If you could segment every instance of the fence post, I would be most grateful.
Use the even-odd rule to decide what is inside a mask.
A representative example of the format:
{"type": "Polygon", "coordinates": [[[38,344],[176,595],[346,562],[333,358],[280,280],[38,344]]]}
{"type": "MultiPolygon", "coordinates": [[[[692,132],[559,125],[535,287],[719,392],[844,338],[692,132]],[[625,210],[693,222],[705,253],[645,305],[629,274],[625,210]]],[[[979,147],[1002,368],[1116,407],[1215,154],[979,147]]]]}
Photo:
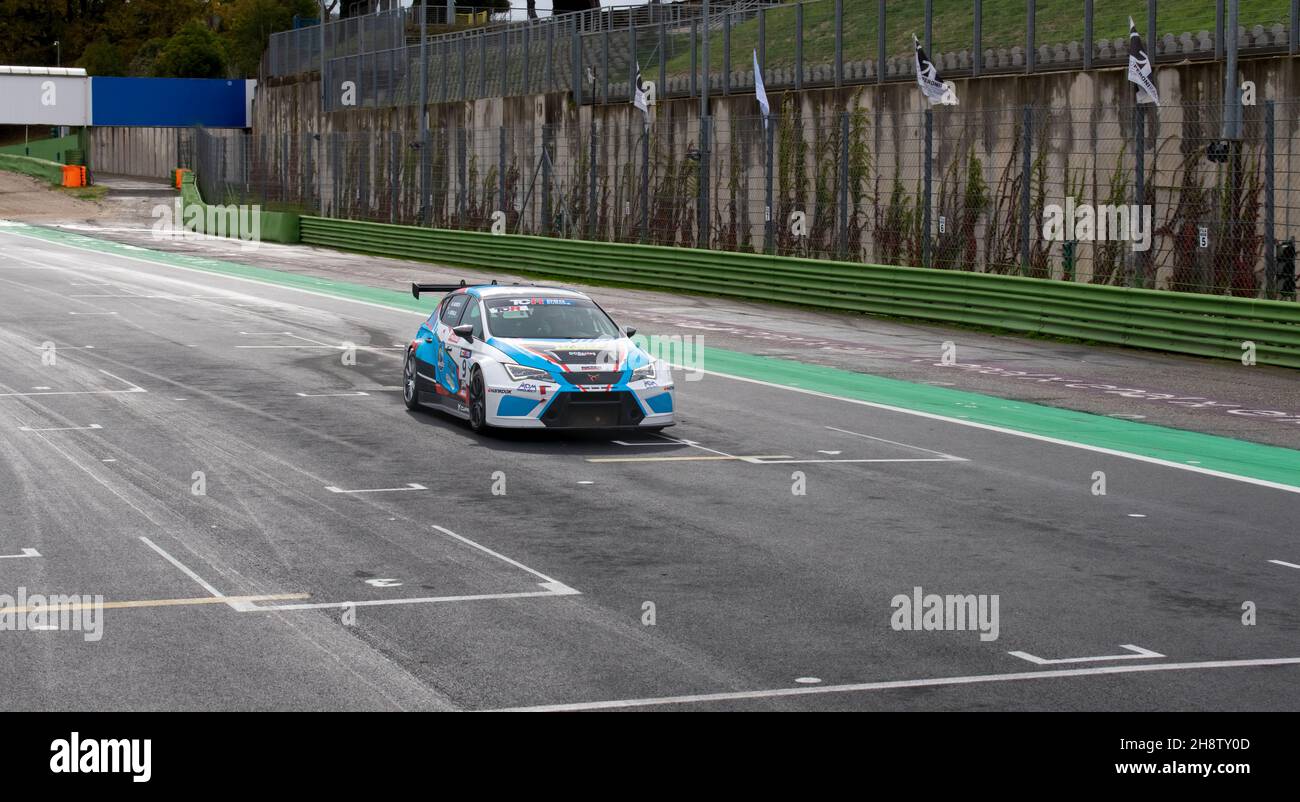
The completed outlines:
{"type": "Polygon", "coordinates": [[[1030,206],[1032,174],[1032,142],[1033,108],[1027,104],[1023,110],[1023,114],[1021,202],[1021,275],[1028,275],[1030,264],[1030,206]]]}
{"type": "Polygon", "coordinates": [[[932,39],[933,31],[933,0],[925,0],[924,5],[924,34],[923,41],[926,52],[933,58],[934,52],[932,39]]]}
{"type": "Polygon", "coordinates": [[[877,83],[883,83],[886,70],[887,51],[886,44],[886,27],[887,23],[886,8],[886,0],[878,0],[877,8],[878,20],[877,51],[877,83]]]}
{"type": "Polygon", "coordinates": [[[974,0],[973,42],[972,65],[972,77],[979,77],[982,71],[983,64],[982,45],[982,0],[974,0]]]}
{"type": "Polygon", "coordinates": [[[629,87],[628,98],[629,102],[634,99],[637,89],[637,76],[639,72],[639,58],[637,52],[637,36],[635,19],[631,19],[629,26],[629,87]]]}
{"type": "Polygon", "coordinates": [[[766,71],[766,8],[760,7],[758,11],[758,40],[757,44],[758,54],[758,59],[762,70],[766,71]]]}
{"type": "Polygon", "coordinates": [[[1085,70],[1093,69],[1094,49],[1094,10],[1095,0],[1084,0],[1084,31],[1083,54],[1083,66],[1085,70]]]}
{"type": "Polygon", "coordinates": [[[698,89],[698,20],[692,20],[691,25],[691,74],[689,88],[691,97],[696,96],[698,89]]]}
{"type": "Polygon", "coordinates": [[[531,71],[531,24],[525,24],[522,29],[521,36],[522,52],[523,58],[521,76],[521,94],[530,94],[532,91],[533,83],[531,71]]]}
{"type": "Polygon", "coordinates": [[[429,225],[433,224],[432,215],[432,167],[431,163],[432,155],[432,134],[426,127],[422,134],[418,145],[420,157],[419,162],[419,180],[418,221],[420,225],[429,225]]]}
{"type": "Polygon", "coordinates": [[[1034,73],[1036,65],[1035,39],[1036,29],[1036,0],[1027,0],[1026,35],[1026,72],[1034,73]]]}
{"type": "Polygon", "coordinates": [[[459,92],[457,100],[465,100],[468,94],[468,39],[462,36],[459,40],[459,53],[460,57],[459,74],[459,92]]]}
{"type": "Polygon", "coordinates": [[[850,126],[849,111],[841,112],[840,127],[840,142],[839,199],[840,203],[839,226],[839,254],[841,259],[846,257],[848,249],[849,196],[849,140],[850,126]]]}
{"type": "Polygon", "coordinates": [[[428,77],[429,61],[426,41],[427,9],[422,7],[420,17],[420,87],[419,100],[420,106],[418,110],[420,125],[419,129],[420,141],[420,196],[419,221],[421,225],[427,224],[426,214],[429,197],[429,161],[431,157],[428,132],[428,77]]]}
{"type": "Polygon", "coordinates": [[[498,208],[505,216],[508,222],[509,214],[507,203],[507,184],[506,180],[507,140],[506,128],[503,124],[499,129],[498,177],[498,185],[499,193],[498,208]]]}
{"type": "Polygon", "coordinates": [[[605,27],[602,34],[602,64],[601,62],[602,73],[600,78],[602,87],[600,92],[601,102],[607,104],[609,101],[609,79],[610,43],[610,31],[609,27],[605,27]]]}
{"type": "Polygon", "coordinates": [[[803,90],[803,42],[804,20],[804,4],[800,3],[795,6],[795,23],[796,27],[795,40],[795,91],[803,90]]]}
{"type": "Polygon", "coordinates": [[[667,44],[665,23],[661,21],[658,27],[658,83],[656,89],[656,94],[659,95],[667,96],[666,69],[667,57],[666,50],[667,44]]]}
{"type": "Polygon", "coordinates": [[[649,206],[649,157],[650,131],[648,123],[643,120],[643,128],[641,162],[641,199],[640,240],[643,244],[648,240],[649,206]]]}
{"type": "Polygon", "coordinates": [[[583,79],[582,70],[582,43],[576,17],[572,23],[572,31],[570,55],[572,88],[575,104],[580,106],[583,101],[582,83],[583,79]]]}
{"type": "Polygon", "coordinates": [[[479,72],[478,91],[476,97],[482,98],[487,96],[487,34],[481,31],[477,36],[479,43],[479,72]]]}
{"type": "Polygon", "coordinates": [[[710,80],[711,65],[710,60],[710,29],[709,0],[702,0],[702,23],[703,31],[701,48],[702,71],[700,117],[709,115],[708,104],[708,97],[711,89],[710,80]]]}
{"type": "Polygon", "coordinates": [[[509,52],[508,29],[503,29],[500,33],[500,61],[498,67],[501,71],[500,88],[500,93],[502,97],[510,95],[509,78],[509,52]]]}
{"type": "Polygon", "coordinates": [[[932,220],[933,146],[933,108],[926,108],[925,112],[924,197],[922,234],[923,238],[922,247],[922,263],[924,267],[932,267],[932,236],[931,232],[932,220]]]}
{"type": "Polygon", "coordinates": [[[546,62],[544,70],[544,82],[543,91],[547,92],[554,91],[555,87],[554,78],[555,34],[556,25],[554,23],[547,25],[547,51],[546,62]]]}
{"type": "Polygon", "coordinates": [[[465,217],[467,213],[467,185],[468,181],[467,166],[468,131],[464,126],[457,128],[458,134],[457,218],[457,227],[465,229],[465,217]]]}
{"type": "Polygon", "coordinates": [[[1275,101],[1270,100],[1265,103],[1265,257],[1266,297],[1272,299],[1276,297],[1276,282],[1277,272],[1275,268],[1276,254],[1275,209],[1275,101]]]}
{"type": "MultiPolygon", "coordinates": [[[[1225,51],[1225,42],[1224,38],[1225,28],[1225,0],[1216,0],[1215,37],[1215,60],[1223,60],[1225,51]]],[[[1293,35],[1296,29],[1295,24],[1294,15],[1293,13],[1291,29],[1293,35]]]]}
{"type": "Polygon", "coordinates": [[[765,119],[766,162],[765,167],[765,230],[764,249],[765,253],[772,253],[774,246],[773,176],[774,148],[774,125],[771,120],[765,119]]]}
{"type": "Polygon", "coordinates": [[[835,0],[834,13],[834,35],[835,39],[834,54],[834,87],[841,88],[843,81],[843,0],[835,0]]]}
{"type": "Polygon", "coordinates": [[[400,134],[393,131],[390,135],[390,159],[389,172],[390,194],[390,223],[396,223],[398,219],[397,212],[400,201],[399,157],[401,144],[400,134]]]}
{"type": "Polygon", "coordinates": [[[1290,9],[1289,44],[1289,53],[1293,55],[1300,51],[1300,23],[1297,18],[1300,17],[1300,0],[1291,0],[1290,9]]]}
{"type": "Polygon", "coordinates": [[[703,248],[710,247],[711,237],[710,214],[710,166],[712,123],[712,117],[706,116],[700,119],[700,152],[698,187],[698,206],[699,228],[697,246],[703,248]]]}
{"type": "MultiPolygon", "coordinates": [[[[1143,104],[1135,103],[1134,115],[1135,125],[1135,157],[1136,161],[1135,170],[1135,204],[1140,211],[1145,206],[1145,114],[1146,110],[1143,104]]],[[[1134,250],[1132,259],[1133,268],[1126,283],[1131,287],[1144,285],[1145,276],[1140,275],[1142,266],[1141,256],[1134,250]]]]}
{"type": "Polygon", "coordinates": [[[731,32],[732,18],[731,11],[727,10],[724,14],[724,38],[723,69],[723,82],[722,89],[723,95],[729,95],[731,86],[731,32]]]}
{"type": "Polygon", "coordinates": [[[597,124],[595,118],[595,110],[593,107],[590,128],[589,155],[587,239],[595,239],[597,220],[596,202],[597,198],[597,124]]]}
{"type": "Polygon", "coordinates": [[[540,230],[549,236],[554,234],[554,219],[552,207],[552,154],[554,139],[554,133],[552,124],[543,124],[542,133],[542,181],[543,179],[541,206],[542,217],[540,230]]]}
{"type": "Polygon", "coordinates": [[[341,163],[341,156],[339,146],[339,133],[334,131],[331,135],[332,146],[331,171],[331,180],[333,200],[332,209],[332,216],[338,217],[343,215],[342,204],[343,188],[340,181],[341,163]]]}

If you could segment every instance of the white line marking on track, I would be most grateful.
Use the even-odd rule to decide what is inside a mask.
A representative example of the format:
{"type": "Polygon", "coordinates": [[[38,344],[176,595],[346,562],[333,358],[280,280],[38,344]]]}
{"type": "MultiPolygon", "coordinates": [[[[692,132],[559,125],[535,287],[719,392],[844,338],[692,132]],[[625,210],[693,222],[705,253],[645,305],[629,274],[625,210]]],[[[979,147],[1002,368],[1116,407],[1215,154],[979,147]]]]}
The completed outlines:
{"type": "Polygon", "coordinates": [[[641,446],[665,446],[678,445],[683,443],[675,442],[645,441],[639,442],[631,442],[619,440],[613,440],[612,443],[624,446],[630,446],[634,447],[641,446]]]}
{"type": "Polygon", "coordinates": [[[530,598],[569,595],[579,595],[579,592],[561,585],[562,589],[550,588],[540,591],[433,597],[313,603],[274,605],[253,605],[242,612],[298,611],[305,610],[374,606],[385,606],[491,600],[530,598]]]}
{"type": "MultiPolygon", "coordinates": [[[[140,540],[187,576],[198,584],[211,595],[224,600],[226,596],[192,570],[179,561],[145,536],[139,536],[140,540]]],[[[252,604],[250,601],[227,601],[230,607],[238,611],[242,611],[252,604]]]]}
{"type": "Polygon", "coordinates": [[[426,490],[429,488],[417,483],[408,483],[406,486],[389,488],[365,489],[345,490],[335,486],[325,486],[326,490],[333,493],[351,494],[362,493],[392,492],[414,490],[426,490]]]}
{"type": "Polygon", "coordinates": [[[741,461],[759,464],[789,460],[788,455],[759,456],[716,455],[680,455],[678,456],[647,456],[587,458],[586,461],[593,463],[662,462],[687,461],[741,461]]]}
{"type": "Polygon", "coordinates": [[[969,460],[958,458],[953,459],[947,458],[850,458],[840,459],[822,458],[800,459],[773,459],[761,458],[746,458],[761,464],[796,464],[819,463],[935,463],[968,462],[969,460]]]}
{"type": "Polygon", "coordinates": [[[1300,569],[1300,565],[1292,563],[1279,560],[1270,559],[1268,562],[1278,565],[1282,566],[1296,569],[1300,569]]]}
{"type": "Polygon", "coordinates": [[[36,387],[34,392],[8,393],[0,393],[0,398],[9,397],[22,397],[44,395],[79,395],[144,393],[148,391],[103,369],[98,371],[124,384],[128,385],[128,389],[110,390],[65,391],[42,390],[36,387]]]}
{"type": "Polygon", "coordinates": [[[298,392],[295,395],[308,398],[329,397],[346,397],[369,396],[369,393],[362,391],[357,391],[353,392],[342,392],[334,393],[312,394],[298,392]]]}
{"type": "Polygon", "coordinates": [[[1085,668],[1055,669],[1022,672],[874,682],[836,685],[703,694],[514,707],[497,712],[553,712],[613,709],[747,700],[930,687],[954,686],[1060,678],[1176,671],[1209,670],[1238,668],[1300,665],[1300,657],[1275,658],[1106,666],[1085,668]]]}
{"type": "Polygon", "coordinates": [[[581,592],[540,572],[466,537],[435,524],[432,528],[472,548],[519,569],[541,580],[538,584],[544,590],[518,592],[397,599],[333,602],[264,606],[250,605],[245,611],[305,610],[362,606],[381,606],[503,599],[511,599],[556,596],[581,595],[581,592]]]}
{"type": "Polygon", "coordinates": [[[885,443],[901,447],[915,450],[954,460],[958,460],[967,461],[963,458],[957,457],[953,455],[917,446],[870,435],[859,433],[836,427],[826,425],[826,429],[841,433],[885,443]]]}
{"type": "Polygon", "coordinates": [[[1008,654],[1028,661],[1037,665],[1049,665],[1120,660],[1149,659],[1163,658],[1165,655],[1130,644],[1124,644],[1120,647],[1133,653],[1128,654],[1052,659],[1046,659],[1021,651],[1009,651],[1008,654]]]}
{"type": "MultiPolygon", "coordinates": [[[[1300,486],[1293,485],[1220,471],[1144,455],[1047,436],[969,420],[962,416],[950,416],[886,404],[841,396],[820,391],[780,384],[703,369],[690,368],[696,372],[793,392],[935,420],[948,422],[1056,445],[1079,449],[1235,481],[1287,492],[1300,494],[1300,486]]],[[[674,368],[686,370],[686,366],[671,364],[674,368]]]]}
{"type": "Polygon", "coordinates": [[[12,559],[36,557],[41,557],[42,555],[34,548],[28,547],[24,547],[21,554],[0,555],[0,559],[12,559]]]}
{"type": "Polygon", "coordinates": [[[97,430],[103,427],[98,424],[91,424],[87,426],[73,427],[49,427],[43,428],[23,427],[19,427],[19,431],[34,432],[69,431],[97,430]]]}

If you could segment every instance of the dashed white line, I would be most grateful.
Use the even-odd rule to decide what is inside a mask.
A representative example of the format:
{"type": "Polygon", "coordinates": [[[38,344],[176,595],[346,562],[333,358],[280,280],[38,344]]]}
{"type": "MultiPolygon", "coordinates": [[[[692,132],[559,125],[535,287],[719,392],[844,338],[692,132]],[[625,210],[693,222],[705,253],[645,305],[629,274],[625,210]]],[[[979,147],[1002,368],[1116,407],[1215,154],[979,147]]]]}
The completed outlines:
{"type": "Polygon", "coordinates": [[[702,694],[542,705],[507,708],[504,712],[561,712],[693,704],[841,693],[867,692],[887,690],[967,685],[1061,678],[1162,672],[1300,665],[1299,657],[1123,665],[1051,670],[875,682],[835,685],[702,694]]]}
{"type": "Polygon", "coordinates": [[[61,427],[47,427],[43,428],[25,427],[19,427],[19,431],[34,432],[71,431],[99,430],[103,427],[98,424],[91,424],[87,426],[61,427]]]}
{"type": "Polygon", "coordinates": [[[326,490],[333,493],[351,494],[364,493],[394,492],[401,491],[426,490],[429,488],[417,483],[408,483],[406,486],[389,488],[363,489],[345,490],[335,486],[325,486],[326,490]]]}
{"type": "Polygon", "coordinates": [[[1131,644],[1122,644],[1120,648],[1127,650],[1131,654],[1125,654],[1052,659],[1043,658],[1021,651],[1009,651],[1008,654],[1038,665],[1049,665],[1120,660],[1147,659],[1163,658],[1165,655],[1131,644]]]}

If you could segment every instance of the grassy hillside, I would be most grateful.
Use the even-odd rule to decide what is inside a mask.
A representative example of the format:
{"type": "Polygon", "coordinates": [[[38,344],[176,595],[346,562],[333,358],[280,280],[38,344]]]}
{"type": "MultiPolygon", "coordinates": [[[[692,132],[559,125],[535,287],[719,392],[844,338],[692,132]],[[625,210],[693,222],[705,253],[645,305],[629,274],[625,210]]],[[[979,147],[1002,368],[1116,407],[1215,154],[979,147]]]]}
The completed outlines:
{"type": "MultiPolygon", "coordinates": [[[[878,35],[877,0],[844,0],[843,54],[846,61],[875,60],[878,35]]],[[[1026,39],[1026,3],[1022,0],[984,0],[982,28],[983,48],[1023,46],[1026,39]]],[[[1037,45],[1082,41],[1084,32],[1083,0],[1037,0],[1037,45]]],[[[972,0],[934,0],[934,50],[941,53],[971,48],[973,40],[974,16],[972,0]]],[[[834,53],[834,0],[811,0],[804,5],[804,63],[831,63],[834,53]]],[[[1158,0],[1158,34],[1213,31],[1215,23],[1215,0],[1158,0]]],[[[911,55],[911,35],[924,36],[924,0],[887,0],[886,45],[890,56],[911,55]]],[[[1126,37],[1130,14],[1146,37],[1146,0],[1095,0],[1094,35],[1097,39],[1126,37]]],[[[768,66],[793,66],[795,59],[795,8],[769,9],[766,24],[768,66]]],[[[1255,25],[1288,24],[1290,0],[1240,0],[1240,23],[1248,29],[1255,25]]],[[[744,69],[750,64],[758,39],[757,19],[736,25],[731,32],[732,69],[744,69]]],[[[690,71],[689,40],[675,44],[668,65],[670,74],[690,71]]],[[[723,35],[717,30],[710,41],[712,69],[723,68],[723,35]]]]}

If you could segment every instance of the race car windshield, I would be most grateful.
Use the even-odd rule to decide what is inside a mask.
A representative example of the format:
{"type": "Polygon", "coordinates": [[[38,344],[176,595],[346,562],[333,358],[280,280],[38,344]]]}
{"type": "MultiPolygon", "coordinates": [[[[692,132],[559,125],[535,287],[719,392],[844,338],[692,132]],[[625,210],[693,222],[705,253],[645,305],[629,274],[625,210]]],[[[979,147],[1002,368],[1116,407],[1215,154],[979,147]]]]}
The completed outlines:
{"type": "Polygon", "coordinates": [[[544,339],[588,339],[619,337],[619,330],[603,311],[588,299],[552,297],[510,298],[503,297],[485,300],[491,334],[498,337],[544,339]]]}

